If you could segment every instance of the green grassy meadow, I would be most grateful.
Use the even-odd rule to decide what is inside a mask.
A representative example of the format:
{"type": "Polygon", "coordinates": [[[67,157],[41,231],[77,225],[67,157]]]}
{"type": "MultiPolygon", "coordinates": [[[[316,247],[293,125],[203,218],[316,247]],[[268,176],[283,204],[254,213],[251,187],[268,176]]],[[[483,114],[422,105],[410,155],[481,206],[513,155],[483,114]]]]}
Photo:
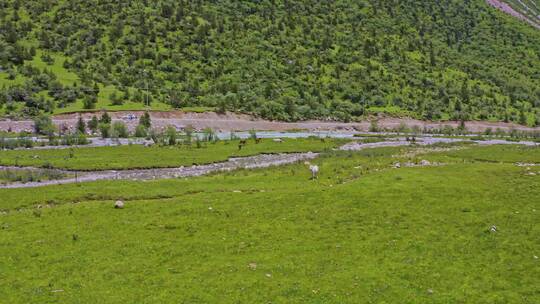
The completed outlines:
{"type": "Polygon", "coordinates": [[[312,181],[305,165],[299,164],[255,170],[242,170],[189,179],[174,179],[143,182],[127,181],[107,181],[27,189],[0,189],[0,275],[0,294],[6,303],[540,303],[540,216],[540,175],[529,175],[527,169],[513,164],[526,156],[528,162],[540,163],[540,150],[514,146],[477,147],[469,145],[460,150],[410,156],[415,147],[383,148],[351,152],[328,151],[315,161],[321,168],[319,179],[312,181]],[[392,169],[393,162],[421,160],[444,161],[445,166],[392,169]],[[115,210],[112,203],[119,198],[126,201],[126,209],[115,210]],[[484,161],[485,155],[499,155],[505,162],[484,161]],[[492,225],[497,225],[497,232],[489,232],[492,225]]]}
{"type": "Polygon", "coordinates": [[[202,148],[197,148],[194,142],[191,146],[180,146],[164,147],[160,146],[146,147],[139,145],[127,145],[116,147],[86,147],[66,149],[22,150],[0,151],[0,165],[30,166],[90,171],[91,170],[154,168],[161,168],[187,166],[201,164],[206,164],[224,161],[232,157],[250,156],[265,153],[318,152],[334,148],[346,142],[345,140],[310,138],[306,139],[287,139],[280,143],[274,142],[270,139],[263,139],[258,145],[251,140],[239,151],[238,146],[239,140],[229,141],[220,141],[216,143],[203,143],[202,148]]]}

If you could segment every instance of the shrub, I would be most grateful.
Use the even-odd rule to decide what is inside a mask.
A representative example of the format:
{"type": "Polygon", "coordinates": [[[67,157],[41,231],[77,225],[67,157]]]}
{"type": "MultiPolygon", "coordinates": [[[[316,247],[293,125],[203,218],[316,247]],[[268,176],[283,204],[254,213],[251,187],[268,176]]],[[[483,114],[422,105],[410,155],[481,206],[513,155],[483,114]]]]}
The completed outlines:
{"type": "Polygon", "coordinates": [[[129,133],[127,128],[125,124],[123,122],[117,121],[118,122],[114,122],[112,126],[114,136],[113,137],[125,138],[129,137],[129,133]]]}
{"type": "Polygon", "coordinates": [[[188,125],[184,130],[186,137],[186,141],[188,145],[191,145],[193,136],[194,128],[190,125],[188,125]]]}
{"type": "Polygon", "coordinates": [[[102,138],[109,138],[111,134],[111,128],[110,124],[106,123],[99,123],[99,125],[98,127],[102,138]]]}
{"type": "Polygon", "coordinates": [[[66,146],[79,145],[85,145],[89,143],[89,142],[85,134],[82,133],[78,131],[77,132],[70,134],[66,134],[62,136],[61,140],[61,144],[66,146]]]}
{"type": "Polygon", "coordinates": [[[168,126],[165,133],[166,144],[171,145],[171,146],[176,145],[177,141],[177,133],[176,129],[172,126],[168,126]]]}
{"type": "Polygon", "coordinates": [[[213,129],[209,128],[205,128],[203,131],[203,133],[204,141],[211,142],[211,141],[215,141],[217,139],[217,135],[215,133],[213,129]]]}
{"type": "Polygon", "coordinates": [[[94,109],[97,102],[97,97],[94,95],[88,95],[83,98],[83,108],[86,109],[94,109]]]}
{"type": "Polygon", "coordinates": [[[107,112],[105,112],[101,117],[99,121],[101,123],[110,124],[112,121],[111,117],[109,116],[107,112]]]}
{"type": "Polygon", "coordinates": [[[151,120],[150,116],[148,112],[145,112],[141,117],[139,121],[139,124],[147,128],[145,129],[150,129],[151,127],[151,120]]]}
{"type": "Polygon", "coordinates": [[[159,143],[160,133],[159,133],[155,130],[154,129],[150,129],[148,136],[152,139],[155,144],[159,143]]]}
{"type": "Polygon", "coordinates": [[[134,136],[139,138],[143,138],[147,137],[148,133],[147,128],[144,126],[140,124],[139,124],[136,128],[134,136]]]}
{"type": "Polygon", "coordinates": [[[56,128],[55,128],[50,117],[45,115],[40,115],[34,119],[34,130],[36,134],[47,135],[51,136],[51,133],[54,134],[56,128]]]}
{"type": "Polygon", "coordinates": [[[93,116],[91,120],[89,121],[87,125],[88,127],[92,132],[92,133],[96,133],[98,129],[99,123],[99,122],[96,116],[93,116]]]}
{"type": "Polygon", "coordinates": [[[380,130],[378,124],[379,123],[375,120],[372,120],[370,123],[369,132],[379,132],[380,130]]]}
{"type": "Polygon", "coordinates": [[[34,142],[33,141],[22,136],[19,138],[14,139],[10,138],[0,137],[0,149],[8,149],[10,150],[23,147],[26,148],[30,148],[34,146],[34,142]]]}
{"type": "Polygon", "coordinates": [[[86,134],[86,124],[82,117],[83,116],[80,116],[77,123],[76,127],[79,132],[84,134],[85,132],[86,134]]]}
{"type": "Polygon", "coordinates": [[[113,91],[110,96],[109,98],[110,98],[112,105],[123,105],[123,97],[118,95],[116,91],[113,91]]]}

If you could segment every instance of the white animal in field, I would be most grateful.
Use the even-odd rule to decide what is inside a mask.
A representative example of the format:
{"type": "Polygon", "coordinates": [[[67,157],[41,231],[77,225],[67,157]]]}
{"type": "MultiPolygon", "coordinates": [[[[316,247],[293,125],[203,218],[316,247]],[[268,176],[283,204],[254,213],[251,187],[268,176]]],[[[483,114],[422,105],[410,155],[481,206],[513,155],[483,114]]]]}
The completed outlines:
{"type": "Polygon", "coordinates": [[[312,174],[312,179],[317,179],[318,177],[319,170],[319,166],[315,165],[310,165],[309,168],[312,174]]]}

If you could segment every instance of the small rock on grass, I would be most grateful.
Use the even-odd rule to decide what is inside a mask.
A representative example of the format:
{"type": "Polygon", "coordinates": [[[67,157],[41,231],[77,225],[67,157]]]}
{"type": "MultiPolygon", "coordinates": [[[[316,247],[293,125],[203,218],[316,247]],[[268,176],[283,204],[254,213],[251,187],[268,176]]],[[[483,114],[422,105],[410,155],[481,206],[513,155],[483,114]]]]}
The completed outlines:
{"type": "Polygon", "coordinates": [[[123,209],[124,207],[124,202],[120,200],[119,200],[115,202],[114,207],[116,209],[123,209]]]}
{"type": "Polygon", "coordinates": [[[422,160],[420,163],[421,166],[430,166],[431,164],[432,163],[427,160],[422,160]]]}

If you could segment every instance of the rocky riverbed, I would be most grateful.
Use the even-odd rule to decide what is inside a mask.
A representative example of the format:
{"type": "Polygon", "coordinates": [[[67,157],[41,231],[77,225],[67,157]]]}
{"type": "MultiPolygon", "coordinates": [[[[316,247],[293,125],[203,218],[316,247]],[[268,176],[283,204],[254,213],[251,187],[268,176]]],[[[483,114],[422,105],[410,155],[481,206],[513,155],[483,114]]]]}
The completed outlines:
{"type": "MultiPolygon", "coordinates": [[[[238,169],[246,169],[263,168],[293,163],[306,160],[313,159],[319,155],[316,153],[306,153],[274,154],[266,154],[248,157],[238,158],[232,158],[225,162],[203,165],[199,165],[186,167],[170,168],[148,169],[122,170],[118,171],[112,170],[85,172],[62,170],[60,171],[71,176],[70,178],[57,180],[52,180],[40,182],[16,183],[0,185],[0,188],[28,188],[52,185],[87,182],[102,180],[147,180],[173,178],[191,177],[204,175],[216,172],[230,171],[238,169]]],[[[36,168],[22,167],[21,170],[28,169],[38,169],[36,168]]],[[[0,167],[0,170],[6,170],[8,167],[0,167]]],[[[16,167],[9,167],[11,171],[16,167]]]]}
{"type": "MultiPolygon", "coordinates": [[[[240,169],[267,168],[265,167],[284,165],[312,159],[316,158],[320,154],[308,152],[309,153],[267,154],[238,158],[232,158],[225,162],[203,165],[198,165],[186,167],[170,168],[144,169],[122,170],[110,170],[86,172],[62,170],[58,170],[71,178],[55,180],[50,180],[39,182],[19,183],[15,183],[0,185],[0,188],[28,188],[52,185],[87,182],[102,180],[147,180],[173,178],[179,178],[199,176],[217,172],[229,171],[240,169]]],[[[463,139],[430,137],[419,137],[412,141],[402,138],[397,137],[395,138],[390,138],[380,142],[368,143],[364,143],[360,140],[354,140],[340,147],[339,150],[350,151],[356,151],[370,148],[406,146],[413,144],[418,145],[427,146],[439,143],[453,143],[463,141],[463,139]]],[[[503,140],[476,140],[478,141],[471,141],[481,145],[516,144],[531,146],[540,146],[540,144],[528,141],[516,142],[510,142],[503,140]]],[[[13,170],[17,167],[0,167],[0,170],[13,170]]],[[[21,167],[20,170],[37,169],[29,167],[21,167]]]]}

